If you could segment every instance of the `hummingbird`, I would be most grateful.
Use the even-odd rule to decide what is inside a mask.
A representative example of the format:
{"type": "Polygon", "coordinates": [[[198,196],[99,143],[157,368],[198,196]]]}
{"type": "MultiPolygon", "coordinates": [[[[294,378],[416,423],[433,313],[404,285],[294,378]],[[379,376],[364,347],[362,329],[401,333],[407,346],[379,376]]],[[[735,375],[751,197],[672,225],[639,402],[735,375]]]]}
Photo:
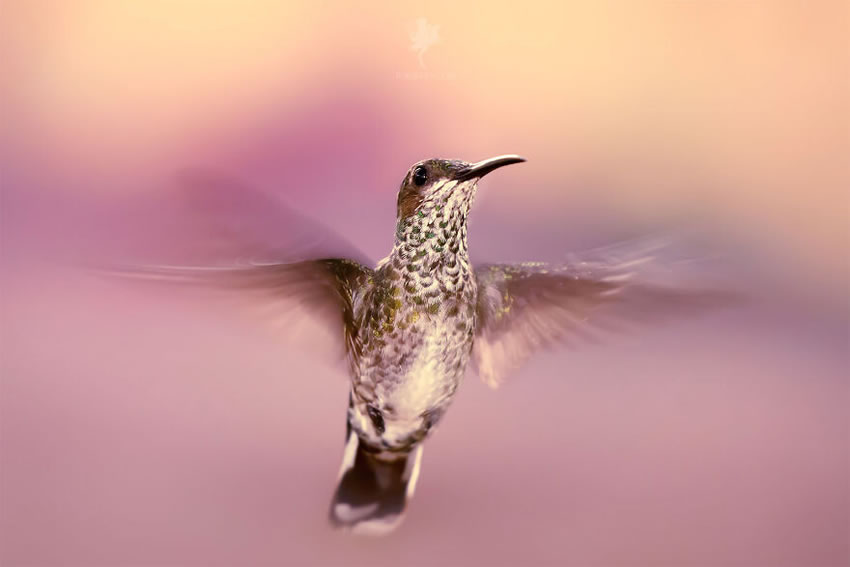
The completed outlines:
{"type": "MultiPolygon", "coordinates": [[[[241,290],[258,290],[275,299],[287,298],[330,326],[342,351],[350,379],[343,457],[329,511],[331,525],[358,533],[385,534],[401,523],[420,476],[424,442],[432,435],[451,404],[468,369],[473,369],[487,385],[494,387],[537,351],[587,337],[617,321],[641,323],[716,305],[724,295],[640,278],[642,267],[654,260],[659,243],[610,247],[571,257],[560,263],[472,264],[468,251],[467,222],[481,178],[497,169],[526,161],[518,155],[502,155],[474,163],[453,159],[428,159],[414,164],[404,176],[397,194],[395,230],[391,252],[373,266],[359,253],[290,257],[278,249],[266,260],[202,267],[150,266],[132,271],[137,275],[159,279],[211,283],[241,290]]],[[[239,208],[241,199],[250,199],[248,190],[234,191],[218,184],[218,192],[228,194],[218,207],[239,208]]],[[[256,204],[255,240],[263,240],[261,218],[271,207],[263,202],[256,204]]],[[[194,184],[208,187],[217,184],[195,178],[194,184]]],[[[313,227],[308,232],[331,232],[313,227]]]]}

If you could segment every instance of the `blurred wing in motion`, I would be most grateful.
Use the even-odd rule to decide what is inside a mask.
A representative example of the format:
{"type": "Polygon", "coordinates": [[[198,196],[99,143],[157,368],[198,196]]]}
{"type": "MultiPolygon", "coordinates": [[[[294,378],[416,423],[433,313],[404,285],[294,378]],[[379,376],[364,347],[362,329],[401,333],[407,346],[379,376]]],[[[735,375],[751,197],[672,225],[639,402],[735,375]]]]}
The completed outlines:
{"type": "Polygon", "coordinates": [[[230,290],[243,294],[242,300],[263,307],[270,307],[269,320],[277,326],[293,322],[296,314],[309,316],[318,320],[333,331],[342,328],[345,351],[355,357],[360,356],[360,347],[354,328],[353,301],[355,290],[366,283],[371,276],[372,270],[352,260],[336,258],[329,258],[288,263],[250,264],[223,267],[153,266],[136,266],[112,272],[125,277],[179,284],[192,284],[230,290]]]}
{"type": "Polygon", "coordinates": [[[497,387],[508,373],[528,359],[535,351],[585,340],[597,340],[600,331],[616,332],[641,324],[658,322],[676,317],[700,312],[727,304],[736,297],[732,293],[686,287],[675,281],[694,261],[689,259],[665,263],[662,259],[667,247],[664,241],[653,240],[628,243],[596,250],[558,265],[538,263],[480,265],[475,271],[479,289],[477,332],[473,348],[473,360],[480,377],[491,387],[497,387]]]}
{"type": "Polygon", "coordinates": [[[119,267],[105,270],[112,274],[135,279],[176,284],[191,284],[221,290],[232,290],[236,299],[264,312],[264,316],[278,326],[285,327],[298,315],[306,315],[318,320],[335,334],[342,328],[346,351],[358,356],[359,350],[353,331],[353,297],[355,290],[367,282],[372,273],[363,256],[347,242],[328,229],[293,212],[272,196],[254,190],[225,176],[207,171],[194,170],[180,174],[179,208],[166,210],[165,215],[176,228],[167,233],[176,245],[169,251],[144,250],[144,261],[121,261],[119,267]],[[168,263],[152,263],[146,260],[164,256],[168,263]]]}
{"type": "Polygon", "coordinates": [[[197,232],[204,238],[205,254],[228,261],[235,259],[263,263],[279,263],[320,258],[348,258],[364,265],[370,264],[367,258],[348,241],[327,227],[295,212],[274,195],[260,191],[213,169],[185,169],[177,175],[182,208],[178,213],[183,222],[191,222],[189,229],[197,232]]]}

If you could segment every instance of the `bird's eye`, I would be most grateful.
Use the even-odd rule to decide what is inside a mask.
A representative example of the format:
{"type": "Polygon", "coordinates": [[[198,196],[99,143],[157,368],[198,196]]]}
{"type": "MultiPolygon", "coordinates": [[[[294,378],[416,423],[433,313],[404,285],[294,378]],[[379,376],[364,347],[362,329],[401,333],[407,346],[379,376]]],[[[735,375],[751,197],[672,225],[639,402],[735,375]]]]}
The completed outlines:
{"type": "Polygon", "coordinates": [[[424,185],[427,180],[427,169],[423,166],[418,166],[414,169],[413,176],[413,180],[415,185],[420,186],[424,185]]]}
{"type": "Polygon", "coordinates": [[[367,409],[368,415],[371,421],[376,430],[379,434],[383,434],[385,430],[385,425],[383,417],[381,411],[374,407],[370,405],[367,409]]]}

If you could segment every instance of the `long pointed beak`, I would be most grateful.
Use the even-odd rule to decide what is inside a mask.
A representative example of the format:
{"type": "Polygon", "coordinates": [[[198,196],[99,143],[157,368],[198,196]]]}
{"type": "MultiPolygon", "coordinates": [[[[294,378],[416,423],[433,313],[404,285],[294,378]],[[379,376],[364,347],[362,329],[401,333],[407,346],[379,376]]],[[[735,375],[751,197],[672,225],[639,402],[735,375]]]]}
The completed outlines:
{"type": "Polygon", "coordinates": [[[516,155],[503,155],[476,162],[460,172],[457,177],[458,180],[467,180],[473,178],[479,178],[496,169],[507,165],[524,162],[526,158],[516,155]]]}

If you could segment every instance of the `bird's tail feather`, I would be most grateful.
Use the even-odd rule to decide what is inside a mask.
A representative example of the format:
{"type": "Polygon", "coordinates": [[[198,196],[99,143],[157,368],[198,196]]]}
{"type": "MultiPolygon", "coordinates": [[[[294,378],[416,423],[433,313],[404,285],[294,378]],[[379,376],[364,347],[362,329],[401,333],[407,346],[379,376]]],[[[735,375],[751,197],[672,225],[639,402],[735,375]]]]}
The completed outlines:
{"type": "Polygon", "coordinates": [[[356,533],[372,535],[382,535],[395,529],[402,521],[407,501],[412,497],[418,477],[423,445],[417,445],[411,452],[395,456],[392,460],[365,450],[356,433],[349,426],[343,460],[338,483],[330,508],[330,521],[335,527],[349,529],[356,533]]]}

